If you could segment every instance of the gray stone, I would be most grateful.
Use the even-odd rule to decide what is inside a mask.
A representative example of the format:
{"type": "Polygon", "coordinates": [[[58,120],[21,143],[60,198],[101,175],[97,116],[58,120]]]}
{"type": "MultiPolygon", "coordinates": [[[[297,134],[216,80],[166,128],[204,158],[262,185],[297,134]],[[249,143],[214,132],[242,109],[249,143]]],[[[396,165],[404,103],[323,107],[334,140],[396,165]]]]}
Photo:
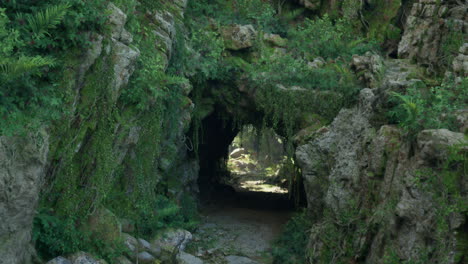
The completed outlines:
{"type": "Polygon", "coordinates": [[[121,88],[127,84],[129,79],[132,74],[134,70],[134,65],[136,61],[140,54],[139,50],[135,48],[132,48],[120,42],[116,41],[113,44],[114,69],[114,77],[112,85],[113,91],[112,97],[115,102],[120,94],[121,88]]]}
{"type": "Polygon", "coordinates": [[[137,259],[139,263],[146,264],[153,264],[155,260],[156,260],[154,256],[145,251],[144,251],[137,254],[137,259]]]}
{"type": "Polygon", "coordinates": [[[325,64],[325,62],[323,58],[319,57],[315,58],[312,62],[309,62],[307,63],[309,67],[313,69],[317,69],[323,67],[325,64]]]}
{"type": "Polygon", "coordinates": [[[0,136],[0,220],[0,255],[3,263],[16,264],[28,264],[31,260],[31,255],[34,251],[31,245],[31,232],[40,190],[44,175],[49,147],[49,142],[48,135],[44,132],[33,134],[23,137],[10,137],[0,136]]]}
{"type": "Polygon", "coordinates": [[[230,156],[230,158],[236,159],[242,156],[242,155],[247,153],[245,149],[243,148],[239,148],[235,149],[231,152],[229,156],[230,156]]]}
{"type": "Polygon", "coordinates": [[[71,259],[72,264],[102,264],[102,262],[97,260],[87,253],[83,252],[78,252],[69,257],[70,261],[71,259]]]}
{"type": "Polygon", "coordinates": [[[382,57],[376,54],[371,53],[367,52],[364,56],[353,55],[350,65],[352,70],[359,76],[359,80],[364,83],[365,87],[374,88],[378,87],[380,79],[381,74],[383,73],[384,65],[382,57]]]}
{"type": "Polygon", "coordinates": [[[430,163],[435,159],[442,160],[446,159],[449,153],[450,147],[451,147],[468,143],[463,133],[459,133],[450,131],[446,129],[433,129],[429,130],[425,130],[420,132],[417,137],[417,144],[419,152],[419,156],[425,161],[430,163]]]}
{"type": "Polygon", "coordinates": [[[265,33],[263,39],[267,42],[274,46],[279,47],[286,47],[288,42],[288,40],[284,38],[277,34],[265,33]]]}
{"type": "Polygon", "coordinates": [[[464,43],[460,48],[458,56],[455,57],[452,64],[453,71],[457,77],[468,77],[468,43],[464,43]]]}
{"type": "Polygon", "coordinates": [[[68,260],[68,259],[61,257],[57,257],[47,262],[46,264],[71,264],[73,263],[68,260]]]}
{"type": "Polygon", "coordinates": [[[204,262],[199,258],[185,252],[181,251],[177,256],[177,264],[203,264],[204,262]]]}
{"type": "Polygon", "coordinates": [[[115,39],[116,40],[120,40],[122,33],[123,30],[127,20],[127,18],[126,14],[112,3],[109,3],[108,8],[110,12],[110,13],[108,21],[110,25],[111,31],[111,37],[115,39]]]}
{"type": "Polygon", "coordinates": [[[228,256],[224,258],[226,260],[228,264],[259,264],[259,263],[249,258],[241,256],[228,256]]]}
{"type": "Polygon", "coordinates": [[[252,25],[242,25],[235,24],[221,28],[221,34],[223,38],[226,48],[232,50],[240,50],[248,48],[253,47],[255,39],[257,38],[257,33],[252,25]]]}
{"type": "MultiPolygon", "coordinates": [[[[122,238],[124,245],[131,253],[136,253],[138,249],[138,240],[132,236],[126,233],[122,233],[122,238]]],[[[131,254],[133,255],[135,254],[131,254]]]]}
{"type": "Polygon", "coordinates": [[[168,248],[171,249],[176,247],[180,249],[180,250],[184,250],[188,242],[189,243],[192,239],[192,235],[189,231],[181,229],[177,229],[175,230],[169,230],[160,235],[159,237],[153,240],[152,244],[155,246],[160,246],[164,248],[168,248]]]}
{"type": "Polygon", "coordinates": [[[140,249],[147,250],[151,248],[151,244],[147,241],[141,238],[139,238],[137,239],[138,243],[140,249]]]}
{"type": "Polygon", "coordinates": [[[131,261],[125,257],[123,256],[121,256],[116,259],[115,260],[115,264],[133,264],[132,261],[131,261]]]}
{"type": "Polygon", "coordinates": [[[464,133],[468,133],[468,109],[463,109],[455,112],[456,119],[459,130],[459,132],[464,133]]]}
{"type": "Polygon", "coordinates": [[[133,35],[129,32],[127,30],[123,29],[121,35],[120,41],[126,45],[130,45],[133,41],[133,35]]]}

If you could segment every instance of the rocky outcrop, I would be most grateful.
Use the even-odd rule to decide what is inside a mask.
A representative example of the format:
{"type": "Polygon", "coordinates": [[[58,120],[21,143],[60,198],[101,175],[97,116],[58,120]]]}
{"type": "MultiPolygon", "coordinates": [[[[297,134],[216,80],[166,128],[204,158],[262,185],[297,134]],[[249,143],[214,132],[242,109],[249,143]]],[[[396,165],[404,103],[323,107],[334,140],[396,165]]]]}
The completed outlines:
{"type": "MultiPolygon", "coordinates": [[[[463,37],[463,35],[468,33],[468,14],[467,10],[468,6],[461,1],[420,0],[412,6],[410,15],[407,19],[403,36],[398,48],[398,53],[401,58],[409,58],[422,65],[428,66],[431,70],[435,70],[443,64],[446,59],[443,49],[448,49],[447,45],[463,37]]],[[[457,50],[459,47],[451,47],[457,50]]]]}
{"type": "Polygon", "coordinates": [[[351,69],[355,72],[361,82],[367,87],[377,87],[379,84],[379,77],[383,71],[383,61],[381,56],[368,52],[363,56],[353,55],[350,65],[351,69]]]}
{"type": "Polygon", "coordinates": [[[108,263],[104,260],[95,258],[89,254],[85,252],[78,252],[74,254],[68,257],[69,258],[59,257],[55,258],[47,262],[46,264],[106,264],[108,263]]]}
{"type": "Polygon", "coordinates": [[[452,65],[453,71],[455,75],[456,76],[461,78],[464,77],[468,77],[468,43],[464,43],[460,48],[459,50],[459,54],[454,58],[452,65]]]}
{"type": "MultiPolygon", "coordinates": [[[[443,181],[444,174],[438,173],[454,147],[458,148],[459,153],[466,153],[468,142],[463,134],[442,129],[420,131],[414,145],[404,139],[403,132],[396,127],[388,125],[377,125],[372,121],[382,100],[389,89],[399,89],[411,84],[405,79],[393,78],[400,75],[395,71],[403,66],[393,61],[386,72],[379,88],[363,89],[360,94],[359,104],[355,108],[342,110],[330,126],[319,130],[314,139],[296,149],[296,159],[301,169],[307,195],[308,209],[312,214],[314,223],[308,246],[311,252],[310,263],[317,263],[334,258],[352,261],[358,259],[363,263],[384,263],[384,259],[400,262],[406,260],[420,260],[424,259],[446,263],[455,263],[459,243],[455,235],[458,228],[467,221],[466,217],[454,212],[440,218],[441,210],[450,205],[442,204],[438,196],[439,189],[431,185],[427,188],[428,181],[443,181]],[[439,233],[437,225],[445,225],[449,230],[439,233]],[[338,241],[338,246],[333,246],[338,241]]],[[[461,195],[466,200],[466,179],[461,178],[456,188],[461,195]]]]}
{"type": "Polygon", "coordinates": [[[225,47],[230,50],[239,50],[248,48],[253,47],[255,39],[257,38],[257,33],[252,25],[239,25],[235,24],[233,25],[227,26],[221,29],[221,34],[224,40],[225,47]]]}
{"type": "MultiPolygon", "coordinates": [[[[134,175],[128,164],[135,160],[143,160],[152,166],[150,178],[156,183],[168,175],[174,176],[178,183],[169,187],[168,194],[176,198],[185,193],[197,191],[198,163],[188,155],[188,150],[194,148],[185,136],[190,123],[190,117],[193,107],[187,96],[193,87],[185,83],[180,90],[181,103],[171,105],[172,115],[170,119],[160,112],[157,122],[150,111],[139,111],[127,106],[128,102],[122,102],[123,95],[127,92],[141,53],[133,41],[133,36],[127,29],[127,15],[112,2],[107,6],[109,15],[105,31],[98,33],[87,33],[91,43],[83,52],[70,53],[64,72],[63,89],[64,99],[63,118],[46,127],[50,134],[18,137],[0,137],[0,219],[0,247],[1,263],[16,264],[28,264],[33,250],[30,245],[32,225],[43,180],[49,188],[43,191],[44,197],[55,196],[46,200],[52,203],[57,215],[79,214],[78,210],[88,210],[80,220],[80,230],[103,234],[102,240],[107,242],[119,239],[121,226],[116,216],[102,205],[104,198],[118,177],[127,177],[121,187],[125,198],[136,189],[130,181],[134,175]],[[159,152],[150,155],[146,152],[138,152],[137,147],[142,145],[142,141],[154,143],[159,152]],[[156,135],[147,129],[155,122],[157,126],[167,128],[157,135],[160,139],[154,139],[156,135]],[[77,186],[69,183],[79,178],[81,183],[77,186]],[[75,187],[90,190],[77,193],[75,187]],[[49,136],[52,143],[49,151],[49,136]],[[55,192],[63,195],[54,196],[55,192]]],[[[179,0],[168,3],[169,7],[148,13],[151,22],[148,26],[155,35],[154,51],[163,59],[163,70],[167,68],[176,34],[176,28],[181,24],[186,4],[186,0],[179,0]]]]}
{"type": "Polygon", "coordinates": [[[44,132],[39,132],[34,135],[32,134],[22,137],[0,137],[0,237],[0,249],[1,263],[17,264],[15,263],[28,264],[31,260],[31,255],[34,251],[31,244],[31,237],[33,221],[36,211],[36,207],[38,202],[40,189],[44,180],[45,170],[49,148],[49,136],[44,132]]]}
{"type": "Polygon", "coordinates": [[[177,264],[203,264],[204,262],[199,258],[189,254],[185,252],[180,252],[177,256],[177,264]]]}

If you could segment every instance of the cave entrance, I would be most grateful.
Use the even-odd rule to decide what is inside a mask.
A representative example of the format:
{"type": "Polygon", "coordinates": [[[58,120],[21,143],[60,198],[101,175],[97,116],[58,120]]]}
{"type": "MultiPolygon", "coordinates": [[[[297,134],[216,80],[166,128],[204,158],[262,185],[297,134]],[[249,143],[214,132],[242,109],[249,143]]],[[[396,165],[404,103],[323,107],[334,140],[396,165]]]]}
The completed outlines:
{"type": "Polygon", "coordinates": [[[259,263],[272,263],[274,242],[280,235],[295,209],[295,204],[288,191],[286,178],[281,175],[281,165],[285,159],[284,143],[282,138],[271,129],[262,129],[260,134],[250,125],[237,125],[228,115],[216,110],[202,120],[198,148],[198,156],[200,167],[198,183],[200,191],[201,205],[199,209],[202,221],[199,227],[193,234],[195,242],[190,245],[188,252],[203,256],[208,255],[208,259],[215,258],[220,255],[235,259],[242,258],[243,263],[250,263],[245,258],[253,259],[259,263]]]}
{"type": "Polygon", "coordinates": [[[230,119],[215,113],[203,118],[199,146],[199,158],[200,170],[198,182],[200,191],[200,196],[203,204],[221,204],[225,206],[231,206],[255,209],[276,210],[294,210],[295,204],[288,191],[289,187],[288,174],[293,172],[288,170],[286,153],[284,147],[284,139],[276,134],[274,130],[270,128],[256,129],[251,125],[236,126],[230,119]]]}
{"type": "Polygon", "coordinates": [[[284,139],[276,134],[273,129],[269,128],[258,130],[252,125],[247,125],[242,128],[229,147],[229,153],[227,164],[227,168],[229,172],[228,177],[225,178],[223,183],[234,187],[236,191],[287,194],[288,192],[288,181],[285,169],[287,166],[287,155],[284,148],[284,139]]]}

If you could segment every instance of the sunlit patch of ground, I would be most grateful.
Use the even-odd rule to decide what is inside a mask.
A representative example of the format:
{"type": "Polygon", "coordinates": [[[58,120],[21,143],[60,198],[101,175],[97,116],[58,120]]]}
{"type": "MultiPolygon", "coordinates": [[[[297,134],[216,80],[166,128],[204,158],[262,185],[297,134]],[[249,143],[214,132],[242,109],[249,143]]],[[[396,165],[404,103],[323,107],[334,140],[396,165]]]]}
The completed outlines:
{"type": "Polygon", "coordinates": [[[267,167],[258,162],[253,155],[246,152],[247,153],[237,154],[235,158],[231,157],[228,162],[228,168],[231,174],[229,180],[226,184],[229,184],[239,191],[252,191],[259,192],[282,193],[286,193],[289,191],[286,187],[286,180],[278,176],[282,163],[280,162],[267,167]]]}
{"type": "Polygon", "coordinates": [[[241,181],[240,183],[240,187],[245,190],[252,191],[260,192],[281,193],[286,193],[289,191],[285,188],[282,188],[282,187],[270,184],[266,184],[264,180],[254,180],[252,181],[249,180],[245,181],[241,181]]]}

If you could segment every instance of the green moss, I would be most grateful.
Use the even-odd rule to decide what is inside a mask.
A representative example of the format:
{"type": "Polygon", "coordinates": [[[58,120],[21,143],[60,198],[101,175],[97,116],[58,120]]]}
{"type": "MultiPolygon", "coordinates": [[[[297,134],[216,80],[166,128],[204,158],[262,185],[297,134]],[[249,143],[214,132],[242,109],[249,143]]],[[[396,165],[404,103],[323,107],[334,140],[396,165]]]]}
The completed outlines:
{"type": "Polygon", "coordinates": [[[401,32],[393,23],[397,15],[402,4],[402,0],[378,0],[371,6],[370,10],[364,11],[364,16],[369,26],[368,33],[368,37],[376,40],[381,43],[388,39],[389,40],[394,40],[399,39],[401,32]]]}
{"type": "MultiPolygon", "coordinates": [[[[55,208],[49,214],[68,227],[77,229],[88,221],[90,215],[98,208],[107,208],[120,217],[132,219],[137,223],[138,235],[147,236],[168,225],[181,226],[193,220],[186,216],[178,216],[181,209],[176,202],[162,196],[167,194],[168,186],[180,188],[179,177],[160,170],[160,157],[164,156],[171,163],[178,158],[176,146],[179,142],[179,122],[181,114],[191,101],[183,95],[187,93],[178,84],[179,79],[165,74],[164,69],[159,62],[162,54],[155,51],[155,38],[148,35],[148,28],[153,26],[145,15],[132,14],[132,28],[135,39],[134,45],[141,50],[140,60],[128,86],[124,88],[119,100],[115,101],[113,86],[115,54],[102,54],[87,72],[82,84],[77,82],[78,65],[80,65],[80,52],[66,58],[68,64],[64,72],[63,87],[68,109],[71,113],[54,125],[51,137],[58,139],[51,144],[50,176],[47,180],[47,186],[41,198],[41,208],[55,208]],[[138,133],[138,144],[132,145],[127,143],[130,131],[138,133]],[[129,153],[121,164],[120,159],[127,149],[129,153]],[[154,209],[166,210],[163,215],[154,209]],[[127,91],[139,91],[129,95],[127,91]]],[[[60,248],[53,248],[49,240],[66,231],[51,228],[47,233],[43,230],[38,233],[47,240],[41,251],[61,255],[60,248]]],[[[104,248],[113,247],[110,242],[100,241],[103,246],[89,250],[110,260],[104,248]]],[[[73,251],[88,249],[83,237],[83,241],[73,241],[73,251]]],[[[106,230],[97,229],[90,232],[89,239],[106,230]]],[[[72,240],[78,239],[81,233],[69,234],[72,240]]],[[[106,36],[103,42],[104,47],[112,44],[106,36]]]]}

